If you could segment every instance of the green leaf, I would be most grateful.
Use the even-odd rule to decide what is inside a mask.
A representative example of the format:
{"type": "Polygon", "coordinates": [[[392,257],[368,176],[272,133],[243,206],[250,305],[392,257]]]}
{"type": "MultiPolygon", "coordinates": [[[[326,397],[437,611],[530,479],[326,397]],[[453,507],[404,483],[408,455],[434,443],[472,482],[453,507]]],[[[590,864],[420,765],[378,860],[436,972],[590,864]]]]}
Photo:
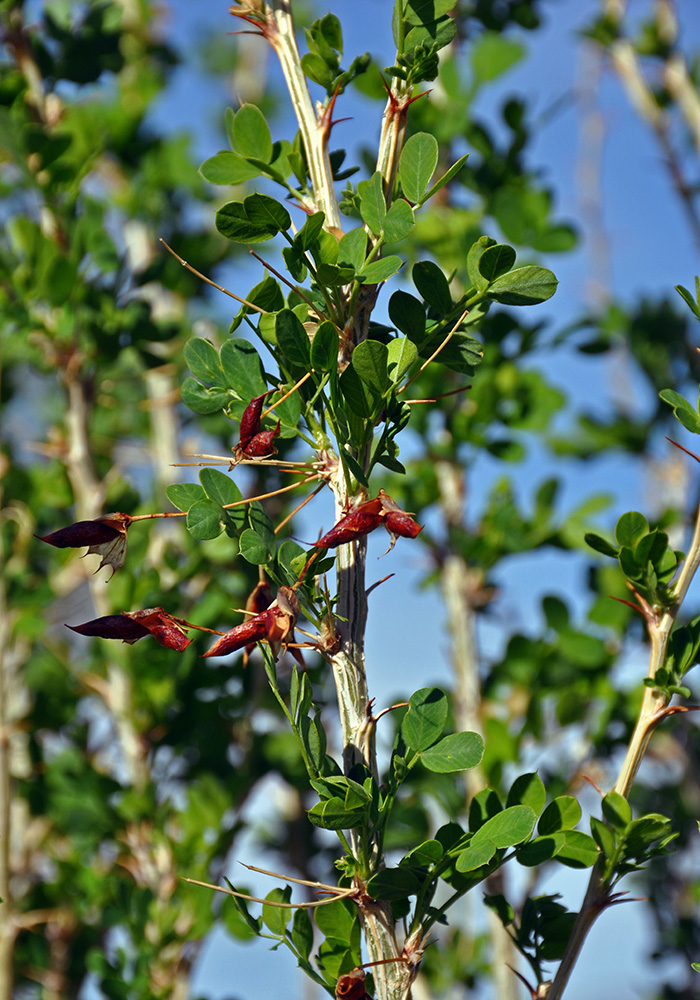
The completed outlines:
{"type": "Polygon", "coordinates": [[[611,791],[605,795],[602,801],[602,811],[604,817],[613,829],[619,832],[625,830],[632,821],[632,814],[630,806],[627,800],[621,795],[615,791],[611,791]]]}
{"type": "MultiPolygon", "coordinates": [[[[248,911],[244,900],[233,896],[228,896],[224,899],[221,909],[221,916],[227,931],[239,940],[248,940],[260,934],[261,926],[261,921],[254,919],[248,911]]],[[[236,891],[236,887],[227,880],[228,887],[236,891]]]]}
{"type": "Polygon", "coordinates": [[[479,272],[487,282],[491,282],[510,271],[516,259],[516,254],[513,248],[505,244],[496,244],[485,249],[479,258],[478,265],[479,272]]]}
{"type": "Polygon", "coordinates": [[[231,151],[221,151],[203,162],[199,169],[201,176],[210,183],[217,185],[238,185],[250,179],[257,177],[260,173],[258,167],[250,163],[242,157],[231,151]]]}
{"type": "Polygon", "coordinates": [[[438,740],[442,733],[446,723],[448,714],[448,702],[445,693],[437,688],[423,688],[413,694],[409,703],[409,708],[402,722],[401,729],[403,738],[410,749],[416,752],[421,752],[426,750],[438,740]]]}
{"type": "MultiPolygon", "coordinates": [[[[263,904],[262,911],[262,918],[264,924],[272,934],[280,936],[283,935],[291,917],[292,913],[291,909],[284,907],[272,906],[263,904]]],[[[265,897],[268,901],[276,903],[279,902],[289,903],[291,899],[291,887],[286,885],[284,889],[279,888],[275,888],[265,897]]]]}
{"type": "Polygon", "coordinates": [[[184,353],[185,360],[193,375],[204,382],[221,384],[223,380],[221,366],[218,353],[210,342],[201,338],[195,338],[190,340],[185,344],[184,353]]]}
{"type": "Polygon", "coordinates": [[[325,60],[317,53],[310,52],[304,54],[301,58],[301,67],[305,75],[314,82],[328,91],[332,90],[334,76],[325,60]]]}
{"type": "Polygon", "coordinates": [[[389,901],[403,899],[416,894],[420,891],[421,883],[417,876],[408,868],[399,867],[395,868],[384,868],[371,877],[367,884],[367,892],[371,897],[389,901]]]}
{"type": "Polygon", "coordinates": [[[313,928],[308,914],[305,909],[298,909],[294,911],[293,924],[291,934],[292,943],[299,953],[306,959],[308,959],[313,946],[313,928]]]}
{"type": "Polygon", "coordinates": [[[567,829],[559,832],[556,836],[563,841],[557,850],[556,857],[559,862],[571,868],[585,868],[592,867],[598,859],[599,853],[595,840],[581,831],[567,829]]]}
{"type": "Polygon", "coordinates": [[[425,337],[426,321],[425,309],[423,305],[417,298],[402,290],[397,290],[392,295],[389,301],[388,311],[392,323],[403,333],[419,345],[425,337]]]}
{"type": "Polygon", "coordinates": [[[227,384],[234,390],[239,399],[247,402],[256,397],[261,395],[268,389],[264,376],[262,361],[255,347],[247,340],[240,338],[230,338],[223,345],[220,352],[221,367],[227,384]]]}
{"type": "Polygon", "coordinates": [[[418,351],[414,343],[406,337],[392,339],[389,343],[387,351],[387,369],[390,380],[395,384],[399,383],[405,374],[417,358],[418,351]]]}
{"type": "Polygon", "coordinates": [[[526,50],[522,44],[495,32],[485,32],[478,40],[472,49],[472,69],[477,83],[489,82],[497,77],[523,58],[526,50]]]}
{"type": "Polygon", "coordinates": [[[486,235],[482,235],[471,245],[467,255],[467,270],[470,280],[477,291],[484,291],[488,285],[488,281],[481,273],[478,266],[480,258],[488,247],[496,245],[496,241],[486,235]]]}
{"type": "Polygon", "coordinates": [[[200,482],[208,497],[222,506],[242,501],[242,495],[235,483],[230,477],[220,470],[211,468],[203,468],[199,474],[200,482]]]}
{"type": "Polygon", "coordinates": [[[275,331],[277,342],[284,359],[293,366],[307,369],[311,367],[310,356],[310,344],[308,335],[304,327],[294,312],[290,309],[283,309],[277,314],[275,322],[275,331]]]}
{"type": "Polygon", "coordinates": [[[383,229],[386,241],[390,243],[400,242],[407,237],[415,226],[414,212],[406,201],[399,199],[392,204],[384,218],[383,229]]]}
{"type": "Polygon", "coordinates": [[[206,540],[218,537],[223,530],[222,522],[224,514],[219,504],[210,499],[204,499],[194,503],[188,510],[186,522],[188,530],[193,537],[199,540],[206,540]]]}
{"type": "Polygon", "coordinates": [[[410,202],[416,203],[420,202],[426,192],[438,162],[438,142],[432,134],[420,132],[409,137],[402,150],[399,163],[399,177],[403,193],[410,202]]]}
{"type": "Polygon", "coordinates": [[[367,234],[363,228],[358,227],[345,234],[341,239],[338,246],[338,252],[337,263],[340,265],[346,265],[352,267],[355,272],[360,272],[364,263],[367,251],[367,234]]]}
{"type": "Polygon", "coordinates": [[[241,533],[239,540],[239,549],[241,556],[249,562],[256,565],[264,565],[270,560],[270,551],[266,542],[263,538],[252,529],[248,528],[241,533]]]}
{"type": "Polygon", "coordinates": [[[528,805],[538,816],[544,806],[546,801],[546,792],[543,782],[536,773],[528,773],[520,776],[515,780],[509,791],[506,803],[507,806],[516,805],[528,805]]]}
{"type": "Polygon", "coordinates": [[[581,808],[576,799],[570,796],[558,796],[547,807],[540,818],[538,825],[538,834],[545,835],[561,830],[574,828],[581,819],[581,808]]]}
{"type": "Polygon", "coordinates": [[[496,852],[496,848],[492,842],[485,840],[469,846],[458,856],[455,866],[458,872],[465,873],[477,869],[490,862],[496,852]]]}
{"type": "Polygon", "coordinates": [[[444,854],[444,846],[438,839],[432,839],[423,842],[411,851],[402,859],[401,864],[416,865],[426,866],[434,864],[441,860],[444,854]]]}
{"type": "MultiPolygon", "coordinates": [[[[480,343],[471,335],[463,331],[457,331],[443,348],[435,359],[435,363],[440,363],[454,371],[465,374],[472,374],[474,368],[480,364],[483,357],[483,349],[480,343]]],[[[431,337],[418,345],[419,355],[423,360],[427,360],[444,340],[446,333],[443,329],[439,335],[431,337]]]]}
{"type": "Polygon", "coordinates": [[[358,191],[360,195],[360,209],[361,217],[373,234],[377,237],[381,234],[387,212],[385,199],[383,191],[383,181],[381,175],[377,170],[369,180],[362,182],[358,185],[358,191]]]}
{"type": "Polygon", "coordinates": [[[700,433],[700,416],[697,411],[683,396],[671,389],[664,389],[659,394],[660,398],[671,406],[676,417],[683,426],[693,433],[700,433]]]}
{"type": "Polygon", "coordinates": [[[609,859],[614,855],[616,847],[615,837],[611,829],[602,821],[595,817],[590,817],[590,823],[591,831],[593,838],[598,845],[604,856],[609,859]]]}
{"type": "Polygon", "coordinates": [[[272,197],[257,192],[245,198],[243,204],[247,217],[252,224],[268,231],[271,236],[291,228],[291,219],[289,214],[282,204],[272,197]]]}
{"type": "Polygon", "coordinates": [[[234,147],[239,154],[256,158],[270,164],[273,154],[273,147],[269,127],[263,114],[254,104],[245,104],[235,113],[231,128],[234,147]]]}
{"type": "Polygon", "coordinates": [[[428,770],[439,773],[448,773],[469,769],[476,766],[481,762],[484,752],[484,746],[482,738],[476,733],[470,732],[462,732],[445,737],[427,750],[421,753],[421,761],[428,770]]]}
{"type": "Polygon", "coordinates": [[[250,221],[243,203],[233,201],[225,204],[217,211],[215,219],[217,229],[225,237],[235,242],[244,243],[254,243],[261,242],[271,239],[279,231],[250,221]]]}
{"type": "MultiPolygon", "coordinates": [[[[351,412],[365,420],[373,420],[382,404],[382,397],[376,394],[359,376],[351,362],[342,374],[339,381],[341,392],[351,412]]],[[[346,460],[352,456],[347,455],[346,460]]],[[[353,474],[356,474],[353,468],[353,474]]]]}
{"type": "Polygon", "coordinates": [[[202,487],[197,484],[192,483],[188,484],[171,484],[165,488],[166,495],[171,504],[181,511],[187,511],[196,501],[205,499],[206,495],[202,487]]]}
{"type": "Polygon", "coordinates": [[[351,829],[360,825],[365,819],[368,807],[363,805],[350,808],[346,806],[344,799],[337,797],[332,797],[316,804],[308,812],[309,819],[313,825],[330,830],[351,829]]]}
{"type": "Polygon", "coordinates": [[[588,546],[604,555],[617,558],[619,550],[601,536],[593,533],[584,533],[584,541],[588,546]]]}
{"type": "Polygon", "coordinates": [[[451,311],[453,305],[448,281],[441,268],[432,261],[422,261],[415,264],[412,270],[412,277],[416,288],[427,304],[437,312],[439,316],[448,315],[451,311]]]}
{"type": "Polygon", "coordinates": [[[181,398],[183,403],[194,412],[203,415],[214,413],[222,409],[230,401],[229,392],[216,387],[210,388],[203,386],[193,378],[188,377],[184,380],[181,390],[181,398]]]}
{"type": "Polygon", "coordinates": [[[346,942],[348,948],[359,948],[360,940],[359,920],[356,909],[350,909],[344,901],[338,900],[314,909],[314,920],[318,928],[326,938],[334,938],[346,942]]]}
{"type": "Polygon", "coordinates": [[[318,372],[329,372],[337,369],[338,361],[339,339],[335,326],[328,320],[319,325],[314,335],[310,352],[311,367],[318,372]]]}
{"type": "MultiPolygon", "coordinates": [[[[700,303],[695,299],[690,291],[681,285],[676,285],[674,289],[679,293],[696,317],[696,318],[700,319],[700,303]]],[[[698,281],[696,276],[696,285],[698,281]]]]}
{"type": "Polygon", "coordinates": [[[502,849],[520,844],[529,838],[534,828],[536,816],[532,809],[524,805],[519,805],[506,808],[486,821],[473,835],[470,847],[475,847],[480,844],[487,842],[491,844],[497,849],[502,849]]]}
{"type": "Polygon", "coordinates": [[[428,190],[423,196],[421,204],[425,203],[447,184],[451,181],[462,168],[466,162],[469,154],[465,154],[448,169],[444,175],[434,184],[428,190]]]}
{"type": "Polygon", "coordinates": [[[323,227],[325,216],[323,212],[316,212],[308,217],[305,223],[294,238],[294,245],[305,251],[309,249],[317,239],[323,227]]]}
{"type": "Polygon", "coordinates": [[[379,396],[384,395],[390,384],[387,371],[388,357],[388,351],[386,346],[377,341],[365,340],[356,346],[353,352],[351,364],[364,384],[379,396]]]}
{"type": "Polygon", "coordinates": [[[649,530],[649,526],[647,521],[643,514],[635,511],[623,513],[616,524],[615,535],[618,545],[633,548],[637,543],[649,530]]]}
{"type": "Polygon", "coordinates": [[[511,271],[496,279],[488,288],[488,296],[503,304],[524,306],[537,304],[547,300],[555,293],[558,282],[553,273],[548,269],[535,265],[529,265],[511,271]]]}
{"type": "Polygon", "coordinates": [[[60,306],[69,298],[74,291],[78,275],[76,264],[63,254],[56,253],[51,258],[41,277],[41,286],[43,294],[51,305],[60,306]]]}
{"type": "Polygon", "coordinates": [[[403,264],[403,260],[400,257],[393,255],[388,256],[374,261],[364,266],[361,274],[357,275],[357,279],[367,284],[378,284],[385,281],[399,271],[403,264]]]}

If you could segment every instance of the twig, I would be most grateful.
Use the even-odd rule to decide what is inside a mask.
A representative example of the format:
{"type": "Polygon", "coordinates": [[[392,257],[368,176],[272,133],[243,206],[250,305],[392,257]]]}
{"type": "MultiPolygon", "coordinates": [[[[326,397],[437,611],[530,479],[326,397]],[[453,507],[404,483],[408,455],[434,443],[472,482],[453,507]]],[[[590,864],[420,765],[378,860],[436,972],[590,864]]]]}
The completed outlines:
{"type": "Polygon", "coordinates": [[[444,348],[458,329],[464,319],[469,314],[469,309],[465,309],[455,324],[444,339],[427,360],[423,363],[419,369],[398,391],[400,393],[404,392],[409,385],[417,379],[420,375],[428,366],[440,353],[444,348]]]}
{"type": "Polygon", "coordinates": [[[265,314],[266,310],[247,300],[236,295],[229,290],[210,279],[191,265],[167,244],[167,243],[162,237],[158,237],[159,241],[179,262],[183,267],[208,284],[254,311],[265,314]]]}

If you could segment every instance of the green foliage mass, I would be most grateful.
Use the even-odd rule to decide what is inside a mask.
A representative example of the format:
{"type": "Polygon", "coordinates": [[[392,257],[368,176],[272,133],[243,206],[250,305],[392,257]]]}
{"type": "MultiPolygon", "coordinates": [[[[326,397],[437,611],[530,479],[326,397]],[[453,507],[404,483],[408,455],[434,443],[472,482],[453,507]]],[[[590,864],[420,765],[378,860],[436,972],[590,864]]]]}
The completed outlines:
{"type": "MultiPolygon", "coordinates": [[[[301,57],[264,2],[249,0],[232,10],[274,48],[295,98],[299,130],[284,137],[265,100],[221,111],[224,148],[195,168],[186,137],[159,134],[148,119],[179,58],[156,31],[152,4],[46,2],[36,23],[22,0],[3,0],[0,124],[2,403],[35,430],[32,454],[8,436],[2,442],[3,647],[0,658],[0,799],[0,995],[39,998],[49,981],[75,996],[89,983],[107,998],[186,996],[203,941],[218,925],[240,944],[260,936],[289,949],[301,969],[329,995],[343,995],[367,955],[367,996],[406,998],[419,968],[434,996],[492,981],[494,996],[512,989],[492,958],[505,945],[543,993],[559,998],[592,920],[621,899],[618,884],[627,874],[645,880],[659,927],[660,955],[697,956],[700,922],[669,919],[687,861],[694,801],[688,777],[634,781],[651,735],[695,747],[686,675],[700,657],[700,619],[683,617],[682,604],[700,559],[697,532],[683,553],[675,547],[681,512],[622,513],[611,540],[594,523],[609,501],[593,493],[564,513],[554,466],[565,470],[619,449],[645,459],[677,418],[685,432],[700,434],[699,408],[686,398],[695,360],[688,323],[700,319],[700,291],[677,286],[685,311],[663,301],[611,307],[555,334],[539,317],[559,282],[542,258],[574,248],[577,229],[556,215],[556,199],[531,164],[536,123],[521,96],[504,100],[498,123],[478,119],[476,100],[526,54],[526,33],[540,26],[537,0],[500,3],[396,0],[392,22],[395,56],[390,66],[344,52],[342,24],[332,12],[304,26],[301,57]],[[383,526],[444,596],[454,683],[422,687],[395,705],[375,706],[369,693],[380,664],[364,661],[367,535],[383,526]],[[580,565],[587,546],[603,558],[589,565],[587,601],[545,593],[539,621],[520,631],[503,621],[500,648],[490,659],[477,648],[477,624],[502,615],[498,587],[516,561],[554,551],[580,565]],[[545,364],[558,349],[603,355],[627,346],[635,376],[661,400],[642,415],[575,413],[545,364]],[[310,909],[292,907],[292,885],[274,887],[261,907],[226,876],[243,832],[309,886],[325,893],[310,909]],[[365,93],[384,128],[379,146],[346,165],[346,150],[331,150],[332,117],[350,87],[365,93]],[[257,284],[232,293],[238,304],[225,330],[203,295],[203,281],[225,257],[251,250],[261,263],[257,284]],[[533,881],[556,865],[592,871],[579,918],[533,881]],[[312,542],[297,540],[292,516],[319,490],[333,493],[336,522],[312,542]],[[263,832],[253,831],[244,806],[273,781],[292,805],[263,832]],[[648,674],[631,688],[619,682],[621,654],[640,645],[642,622],[651,648],[648,674]],[[462,924],[453,905],[470,892],[494,914],[504,931],[462,924]],[[532,452],[547,455],[543,480],[523,490],[521,480],[532,452]],[[40,544],[99,554],[115,579],[65,553],[40,544]],[[580,776],[594,771],[611,790],[597,799],[581,792],[580,776]],[[532,888],[521,894],[508,872],[516,865],[533,872],[532,888]],[[176,473],[184,440],[197,469],[176,473]],[[498,465],[489,483],[480,482],[483,459],[498,465]]],[[[674,50],[650,21],[634,44],[636,53],[664,61],[674,50]]],[[[625,32],[608,17],[591,25],[588,35],[605,51],[625,32]]],[[[386,651],[404,622],[400,606],[385,627],[386,651]]],[[[420,622],[442,644],[442,625],[420,622]]]]}

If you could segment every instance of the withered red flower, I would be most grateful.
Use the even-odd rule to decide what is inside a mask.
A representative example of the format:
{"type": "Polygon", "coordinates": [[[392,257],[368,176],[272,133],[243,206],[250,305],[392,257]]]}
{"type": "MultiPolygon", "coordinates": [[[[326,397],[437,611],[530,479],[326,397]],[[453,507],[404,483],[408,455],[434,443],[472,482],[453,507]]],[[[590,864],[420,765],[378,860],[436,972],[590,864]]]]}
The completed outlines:
{"type": "Polygon", "coordinates": [[[80,521],[44,536],[36,536],[38,539],[60,548],[89,546],[87,554],[98,554],[102,557],[98,570],[106,565],[112,566],[112,574],[124,564],[127,546],[127,531],[132,521],[131,515],[115,512],[93,520],[80,521]]]}
{"type": "Polygon", "coordinates": [[[331,548],[361,538],[383,524],[392,537],[391,548],[395,542],[397,536],[415,538],[422,529],[407,512],[403,511],[384,490],[380,489],[377,498],[359,504],[342,517],[331,530],[315,543],[316,547],[331,548]]]}
{"type": "Polygon", "coordinates": [[[252,458],[264,458],[276,453],[273,441],[274,437],[280,433],[280,424],[279,420],[274,429],[262,431],[260,429],[261,417],[265,398],[269,395],[269,391],[253,399],[245,409],[241,419],[239,444],[234,449],[235,460],[240,461],[243,457],[252,458]]]}
{"type": "Polygon", "coordinates": [[[362,968],[356,968],[338,978],[335,990],[335,994],[338,1000],[371,1000],[366,993],[366,977],[362,968]]]}
{"type": "Polygon", "coordinates": [[[245,452],[247,447],[260,430],[260,424],[262,411],[265,398],[270,393],[266,392],[261,395],[252,399],[245,409],[241,419],[240,428],[240,439],[239,443],[241,450],[245,452]]]}
{"type": "Polygon", "coordinates": [[[276,661],[282,647],[294,641],[294,627],[300,612],[299,602],[293,588],[283,586],[278,589],[275,601],[265,610],[230,630],[218,639],[204,655],[206,657],[227,655],[258,641],[266,640],[269,644],[276,661]]]}
{"type": "Polygon", "coordinates": [[[362,504],[342,517],[331,530],[315,543],[318,548],[332,548],[360,538],[368,534],[381,524],[383,519],[380,500],[376,499],[362,504]]]}
{"type": "Polygon", "coordinates": [[[182,623],[170,615],[161,607],[157,607],[133,612],[101,617],[80,625],[67,627],[79,634],[110,639],[119,639],[126,643],[131,644],[148,635],[152,635],[159,644],[167,648],[182,651],[192,642],[187,636],[182,623]]]}
{"type": "Polygon", "coordinates": [[[276,449],[273,442],[274,437],[280,434],[280,421],[278,420],[275,428],[257,433],[250,441],[244,451],[245,455],[250,458],[264,458],[276,454],[276,449]]]}

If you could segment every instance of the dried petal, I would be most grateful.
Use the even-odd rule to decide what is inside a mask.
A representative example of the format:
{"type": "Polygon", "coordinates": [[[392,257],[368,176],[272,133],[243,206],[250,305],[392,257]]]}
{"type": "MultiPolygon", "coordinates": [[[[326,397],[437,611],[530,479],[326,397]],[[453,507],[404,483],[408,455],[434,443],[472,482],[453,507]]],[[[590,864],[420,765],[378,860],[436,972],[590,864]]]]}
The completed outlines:
{"type": "Polygon", "coordinates": [[[36,536],[41,540],[59,548],[88,546],[88,554],[98,554],[102,557],[98,570],[106,565],[110,565],[113,573],[124,564],[127,546],[127,530],[133,520],[130,516],[123,513],[115,512],[94,520],[80,521],[44,536],[36,536]]]}
{"type": "Polygon", "coordinates": [[[191,642],[181,624],[161,608],[161,607],[126,614],[132,619],[147,628],[159,644],[167,648],[183,651],[191,642]]]}
{"type": "Polygon", "coordinates": [[[239,446],[241,450],[245,452],[249,443],[260,430],[260,422],[264,401],[269,392],[266,392],[252,400],[245,409],[241,419],[240,428],[240,437],[239,446]]]}

